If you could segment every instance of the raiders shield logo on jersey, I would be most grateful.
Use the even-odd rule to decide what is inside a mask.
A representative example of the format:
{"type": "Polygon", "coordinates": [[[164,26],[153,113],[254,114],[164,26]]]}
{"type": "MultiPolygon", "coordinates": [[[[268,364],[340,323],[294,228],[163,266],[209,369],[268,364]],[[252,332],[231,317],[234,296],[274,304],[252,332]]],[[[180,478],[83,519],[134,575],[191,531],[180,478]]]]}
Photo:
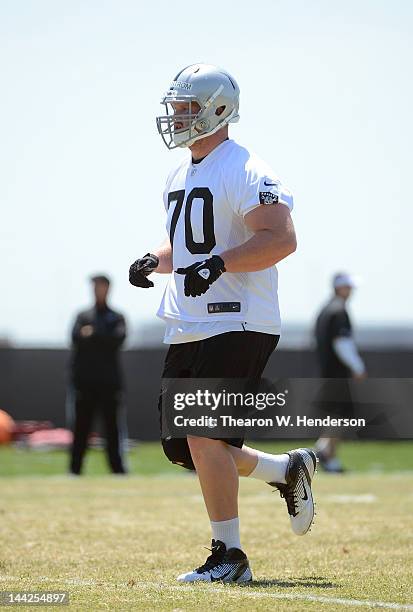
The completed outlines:
{"type": "Polygon", "coordinates": [[[273,193],[269,191],[264,191],[266,192],[260,192],[259,194],[259,198],[260,204],[276,204],[278,201],[278,194],[273,193]]]}

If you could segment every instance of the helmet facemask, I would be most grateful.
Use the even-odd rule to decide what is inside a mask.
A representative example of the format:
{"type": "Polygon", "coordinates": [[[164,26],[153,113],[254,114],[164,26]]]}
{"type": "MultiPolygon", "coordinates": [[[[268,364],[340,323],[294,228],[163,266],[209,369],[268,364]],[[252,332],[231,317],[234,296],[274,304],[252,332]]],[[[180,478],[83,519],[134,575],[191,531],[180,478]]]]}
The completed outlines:
{"type": "Polygon", "coordinates": [[[202,106],[197,98],[189,95],[176,97],[166,95],[161,102],[165,107],[166,114],[157,117],[156,120],[158,131],[168,149],[173,149],[179,147],[190,146],[201,133],[204,123],[200,117],[203,111],[202,106]],[[173,106],[174,103],[184,103],[188,104],[188,112],[184,113],[176,113],[173,106]],[[197,112],[194,112],[195,102],[200,108],[197,112]],[[182,127],[176,128],[176,124],[182,124],[182,127]]]}
{"type": "Polygon", "coordinates": [[[204,105],[196,96],[186,95],[174,96],[170,92],[161,100],[161,104],[165,104],[166,114],[156,118],[158,131],[168,149],[173,149],[179,147],[188,147],[198,140],[213,134],[230,122],[234,122],[238,121],[238,109],[234,108],[230,113],[226,113],[226,104],[221,104],[220,101],[221,88],[218,88],[209,98],[204,105]],[[188,113],[182,114],[175,113],[172,103],[185,103],[189,104],[188,113]],[[195,102],[201,107],[197,113],[193,112],[193,103],[195,102]],[[183,127],[178,129],[174,128],[176,123],[182,123],[183,127]],[[217,110],[221,107],[224,107],[223,113],[218,113],[217,110]]]}

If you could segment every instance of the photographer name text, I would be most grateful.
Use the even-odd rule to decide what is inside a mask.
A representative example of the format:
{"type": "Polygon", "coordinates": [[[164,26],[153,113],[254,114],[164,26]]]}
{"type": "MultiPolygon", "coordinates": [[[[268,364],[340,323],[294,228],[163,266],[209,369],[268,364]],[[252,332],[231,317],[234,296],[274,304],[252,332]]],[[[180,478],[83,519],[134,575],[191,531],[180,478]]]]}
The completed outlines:
{"type": "Polygon", "coordinates": [[[362,418],[336,418],[328,416],[321,418],[310,418],[306,416],[276,415],[275,417],[239,418],[228,415],[220,415],[216,417],[202,415],[196,418],[186,417],[177,414],[174,418],[174,425],[177,427],[206,427],[213,428],[219,425],[223,427],[234,428],[262,427],[267,428],[302,427],[329,427],[352,428],[360,428],[366,426],[366,420],[362,418]]]}

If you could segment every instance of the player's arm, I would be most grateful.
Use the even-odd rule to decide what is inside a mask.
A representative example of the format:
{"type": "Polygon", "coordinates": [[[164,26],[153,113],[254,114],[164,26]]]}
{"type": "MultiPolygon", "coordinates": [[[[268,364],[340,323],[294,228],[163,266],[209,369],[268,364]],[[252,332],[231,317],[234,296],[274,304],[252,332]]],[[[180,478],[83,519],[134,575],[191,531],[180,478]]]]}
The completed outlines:
{"type": "Polygon", "coordinates": [[[93,332],[93,327],[89,322],[85,321],[82,314],[79,314],[76,319],[71,334],[73,345],[76,346],[88,340],[93,332]]]}
{"type": "Polygon", "coordinates": [[[109,349],[113,350],[121,347],[126,337],[126,322],[123,315],[119,315],[114,325],[105,325],[101,327],[97,327],[93,332],[92,338],[96,346],[100,348],[109,349]]]}
{"type": "Polygon", "coordinates": [[[132,285],[143,288],[149,288],[154,286],[153,282],[147,278],[151,273],[155,271],[159,273],[172,273],[172,250],[169,238],[166,238],[162,244],[156,249],[154,253],[148,253],[141,258],[137,260],[130,266],[129,273],[129,280],[132,285]]]}
{"type": "Polygon", "coordinates": [[[228,272],[250,272],[265,269],[274,265],[295,251],[297,245],[294,227],[289,208],[281,203],[259,206],[245,215],[244,220],[247,227],[254,234],[251,238],[241,245],[232,249],[225,251],[220,255],[228,272]]]}
{"type": "Polygon", "coordinates": [[[154,271],[162,274],[171,273],[173,269],[172,260],[172,249],[169,237],[166,237],[162,243],[153,253],[158,257],[159,262],[157,267],[154,271]]]}
{"type": "Polygon", "coordinates": [[[335,337],[332,343],[334,351],[339,360],[348,368],[350,369],[354,378],[361,379],[366,377],[366,369],[364,363],[359,354],[354,339],[351,337],[345,337],[335,337]]]}
{"type": "Polygon", "coordinates": [[[332,327],[333,339],[332,343],[333,349],[338,359],[351,371],[354,378],[366,378],[366,369],[363,360],[362,360],[352,335],[351,323],[347,313],[343,311],[336,314],[332,321],[332,327]]]}
{"type": "Polygon", "coordinates": [[[197,262],[186,268],[180,268],[175,272],[185,275],[184,290],[186,296],[196,297],[204,294],[223,272],[250,272],[268,268],[285,258],[296,249],[296,238],[293,224],[288,207],[281,203],[258,206],[244,216],[244,220],[249,230],[253,233],[252,237],[240,246],[230,249],[203,261],[197,262]]]}

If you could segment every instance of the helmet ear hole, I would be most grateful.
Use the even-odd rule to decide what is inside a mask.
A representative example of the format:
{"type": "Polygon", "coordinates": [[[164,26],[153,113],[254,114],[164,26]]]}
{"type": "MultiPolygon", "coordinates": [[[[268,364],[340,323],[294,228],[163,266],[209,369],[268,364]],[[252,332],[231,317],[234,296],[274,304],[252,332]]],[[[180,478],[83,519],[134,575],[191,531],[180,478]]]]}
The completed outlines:
{"type": "Polygon", "coordinates": [[[209,121],[205,119],[200,119],[202,120],[197,121],[195,125],[195,128],[197,132],[202,132],[210,128],[210,123],[209,121]]]}
{"type": "Polygon", "coordinates": [[[216,115],[219,116],[223,113],[226,107],[225,106],[225,105],[218,107],[215,112],[216,115]]]}

